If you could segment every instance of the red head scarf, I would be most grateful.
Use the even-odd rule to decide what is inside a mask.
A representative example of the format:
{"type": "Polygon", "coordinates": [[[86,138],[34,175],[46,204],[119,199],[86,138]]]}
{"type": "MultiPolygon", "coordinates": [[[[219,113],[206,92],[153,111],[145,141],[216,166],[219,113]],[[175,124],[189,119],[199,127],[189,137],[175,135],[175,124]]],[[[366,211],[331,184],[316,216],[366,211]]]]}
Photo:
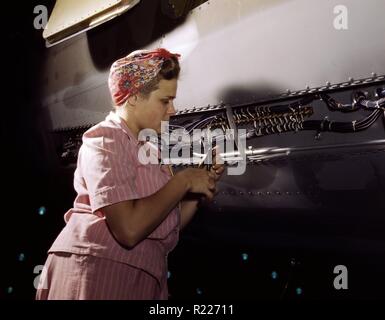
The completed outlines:
{"type": "Polygon", "coordinates": [[[147,83],[156,77],[158,74],[164,61],[173,57],[179,58],[181,55],[172,53],[163,48],[159,48],[154,50],[138,50],[131,53],[125,57],[118,60],[112,64],[108,81],[111,96],[116,106],[120,106],[131,96],[135,94],[147,83]]]}

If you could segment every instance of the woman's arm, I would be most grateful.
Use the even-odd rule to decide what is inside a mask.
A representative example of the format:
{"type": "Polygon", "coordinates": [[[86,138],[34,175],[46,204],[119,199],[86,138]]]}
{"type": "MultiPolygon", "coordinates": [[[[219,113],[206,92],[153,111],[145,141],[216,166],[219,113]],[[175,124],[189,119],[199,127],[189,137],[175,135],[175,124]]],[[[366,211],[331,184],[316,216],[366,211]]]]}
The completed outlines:
{"type": "Polygon", "coordinates": [[[101,209],[105,216],[109,227],[116,240],[126,247],[133,247],[148,236],[167,216],[172,209],[179,203],[188,192],[199,193],[205,195],[208,199],[212,199],[215,188],[215,181],[212,174],[204,170],[200,169],[189,168],[177,173],[168,183],[157,192],[145,198],[124,201],[105,207],[101,209]]]}

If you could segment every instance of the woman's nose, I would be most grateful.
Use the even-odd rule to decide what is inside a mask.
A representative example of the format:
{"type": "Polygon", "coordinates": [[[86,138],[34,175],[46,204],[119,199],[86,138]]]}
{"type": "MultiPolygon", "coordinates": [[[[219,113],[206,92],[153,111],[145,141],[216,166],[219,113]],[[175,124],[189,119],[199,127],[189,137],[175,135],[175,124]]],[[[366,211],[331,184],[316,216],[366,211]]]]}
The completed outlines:
{"type": "Polygon", "coordinates": [[[167,114],[170,115],[170,116],[175,114],[176,112],[175,107],[174,109],[173,101],[172,103],[171,101],[170,106],[167,111],[167,114]]]}

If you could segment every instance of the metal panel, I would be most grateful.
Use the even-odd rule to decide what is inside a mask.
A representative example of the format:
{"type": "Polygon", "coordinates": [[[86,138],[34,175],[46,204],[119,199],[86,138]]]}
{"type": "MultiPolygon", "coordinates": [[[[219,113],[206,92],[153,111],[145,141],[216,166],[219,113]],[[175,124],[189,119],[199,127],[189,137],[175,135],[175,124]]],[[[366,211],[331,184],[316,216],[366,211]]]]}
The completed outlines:
{"type": "Polygon", "coordinates": [[[43,33],[43,37],[47,40],[47,46],[51,46],[96,26],[121,14],[136,5],[140,0],[105,0],[101,1],[85,0],[80,1],[76,0],[57,0],[49,21],[43,33]]]}
{"type": "MultiPolygon", "coordinates": [[[[49,111],[53,128],[82,125],[100,121],[110,109],[111,103],[107,87],[108,68],[99,69],[95,58],[94,45],[106,51],[106,56],[115,58],[114,53],[123,47],[130,51],[136,49],[163,46],[173,51],[182,53],[181,63],[182,71],[175,103],[178,110],[215,103],[251,100],[258,101],[278,95],[287,89],[294,90],[323,86],[326,82],[335,83],[347,81],[350,77],[356,79],[369,77],[374,72],[380,75],[385,73],[385,45],[383,38],[385,23],[381,13],[385,11],[385,2],[377,0],[362,1],[351,0],[345,4],[348,10],[348,30],[337,30],[332,26],[335,16],[333,9],[340,2],[336,0],[317,1],[313,0],[242,1],[214,0],[205,3],[193,10],[186,19],[176,23],[176,27],[162,37],[149,42],[143,46],[135,46],[135,43],[145,43],[139,39],[153,38],[159,28],[156,18],[157,1],[142,1],[141,6],[119,21],[114,30],[124,29],[121,34],[111,32],[109,38],[92,39],[85,34],[48,50],[43,78],[42,106],[49,111]],[[148,20],[143,24],[143,14],[148,20]],[[102,39],[107,43],[103,48],[102,39]],[[125,36],[132,40],[121,39],[125,36]]],[[[162,15],[162,21],[168,20],[162,15]]]]}
{"type": "Polygon", "coordinates": [[[369,77],[372,73],[385,74],[385,42],[383,38],[385,30],[385,21],[382,16],[385,11],[385,2],[380,0],[361,1],[351,0],[345,3],[348,15],[348,30],[336,30],[333,25],[336,15],[333,10],[341,2],[337,0],[318,1],[314,0],[264,1],[244,0],[240,1],[224,0],[212,0],[193,10],[187,21],[177,29],[165,36],[161,45],[182,53],[182,66],[183,74],[180,82],[176,105],[181,109],[232,100],[243,100],[242,94],[235,94],[240,88],[247,92],[249,98],[261,99],[271,97],[286,90],[298,90],[322,86],[328,82],[337,83],[346,81],[350,78],[357,79],[369,77]]]}

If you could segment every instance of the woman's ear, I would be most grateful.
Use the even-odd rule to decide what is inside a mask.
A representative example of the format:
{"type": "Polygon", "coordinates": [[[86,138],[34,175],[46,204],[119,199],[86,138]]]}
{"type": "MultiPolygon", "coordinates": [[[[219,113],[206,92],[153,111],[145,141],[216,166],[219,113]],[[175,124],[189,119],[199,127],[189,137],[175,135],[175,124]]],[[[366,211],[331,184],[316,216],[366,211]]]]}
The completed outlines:
{"type": "Polygon", "coordinates": [[[138,98],[137,95],[133,95],[129,97],[126,102],[126,106],[136,106],[138,102],[138,98]]]}

